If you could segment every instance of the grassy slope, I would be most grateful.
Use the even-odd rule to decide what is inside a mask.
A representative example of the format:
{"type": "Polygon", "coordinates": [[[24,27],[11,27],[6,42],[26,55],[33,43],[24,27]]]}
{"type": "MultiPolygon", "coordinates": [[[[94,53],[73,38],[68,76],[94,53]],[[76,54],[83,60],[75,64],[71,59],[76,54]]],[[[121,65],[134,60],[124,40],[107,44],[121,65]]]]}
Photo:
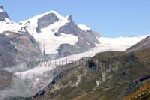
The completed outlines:
{"type": "MultiPolygon", "coordinates": [[[[85,95],[80,96],[73,100],[89,100],[94,97],[95,98],[91,100],[110,100],[123,99],[123,97],[118,97],[119,94],[126,89],[129,89],[129,91],[125,91],[127,92],[123,94],[125,95],[129,95],[128,94],[132,93],[132,88],[134,88],[134,86],[129,87],[131,86],[129,85],[133,82],[132,81],[136,79],[144,76],[145,75],[150,75],[150,49],[144,49],[146,50],[137,51],[133,53],[128,54],[118,55],[116,56],[120,56],[120,62],[121,66],[120,70],[116,73],[112,79],[113,80],[117,80],[116,83],[122,82],[126,82],[129,81],[129,83],[124,84],[116,86],[116,87],[111,89],[107,91],[99,90],[93,91],[95,92],[88,93],[85,95]],[[128,73],[126,77],[122,78],[119,78],[119,77],[122,72],[126,72],[128,73]]],[[[96,56],[96,58],[101,59],[100,54],[96,56]]],[[[102,55],[104,55],[103,53],[102,55]]]]}
{"type": "Polygon", "coordinates": [[[146,49],[141,51],[135,51],[137,52],[126,54],[128,53],[122,52],[106,52],[98,54],[93,58],[91,58],[95,61],[101,62],[104,69],[105,68],[106,69],[110,67],[115,68],[119,68],[115,71],[110,72],[108,76],[111,76],[111,78],[107,78],[107,80],[103,83],[102,83],[100,87],[95,90],[96,84],[96,80],[102,79],[101,78],[101,73],[96,69],[102,69],[98,66],[90,68],[89,63],[83,66],[77,66],[65,74],[63,78],[56,82],[57,85],[60,85],[65,86],[65,85],[70,83],[72,84],[77,81],[77,76],[80,75],[82,76],[81,80],[78,86],[79,87],[70,87],[70,86],[60,90],[53,92],[55,93],[50,93],[49,90],[45,96],[46,100],[52,98],[55,100],[121,100],[126,96],[133,92],[137,87],[134,83],[133,85],[134,80],[135,80],[142,77],[146,75],[150,75],[150,49],[146,49]]]}

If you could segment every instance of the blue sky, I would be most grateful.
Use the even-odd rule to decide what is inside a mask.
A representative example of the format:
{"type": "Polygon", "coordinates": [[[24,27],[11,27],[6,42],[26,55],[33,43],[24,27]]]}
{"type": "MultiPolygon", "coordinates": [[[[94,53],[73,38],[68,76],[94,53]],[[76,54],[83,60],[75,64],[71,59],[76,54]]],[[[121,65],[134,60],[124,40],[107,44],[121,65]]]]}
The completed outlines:
{"type": "Polygon", "coordinates": [[[0,5],[3,5],[11,18],[13,20],[17,22],[31,17],[37,14],[38,14],[52,10],[55,10],[64,16],[69,14],[73,15],[73,18],[76,23],[81,24],[85,24],[89,26],[94,30],[100,33],[104,36],[112,37],[125,36],[133,36],[149,34],[150,32],[150,0],[0,0],[0,5]]]}

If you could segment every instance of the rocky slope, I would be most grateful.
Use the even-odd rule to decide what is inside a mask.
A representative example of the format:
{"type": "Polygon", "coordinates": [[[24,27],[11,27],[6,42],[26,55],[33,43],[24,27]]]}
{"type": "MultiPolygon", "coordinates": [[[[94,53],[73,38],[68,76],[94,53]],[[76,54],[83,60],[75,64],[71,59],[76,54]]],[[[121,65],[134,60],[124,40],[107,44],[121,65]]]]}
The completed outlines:
{"type": "Polygon", "coordinates": [[[4,10],[3,6],[0,6],[0,21],[8,21],[9,20],[9,16],[8,15],[4,10]]]}
{"type": "Polygon", "coordinates": [[[12,79],[11,75],[12,77],[12,73],[7,72],[2,70],[0,70],[0,90],[1,90],[7,87],[11,84],[12,79]]]}
{"type": "Polygon", "coordinates": [[[131,47],[127,49],[127,52],[133,52],[131,51],[141,50],[146,48],[150,48],[150,36],[147,36],[147,37],[136,44],[131,47]]]}
{"type": "Polygon", "coordinates": [[[16,33],[7,31],[0,34],[0,60],[1,58],[0,63],[0,68],[3,68],[15,66],[15,65],[20,64],[26,61],[31,59],[35,59],[36,60],[38,58],[42,57],[42,55],[40,49],[39,50],[38,45],[35,41],[33,37],[28,34],[26,34],[16,33]]]}
{"type": "Polygon", "coordinates": [[[39,45],[36,41],[29,33],[24,30],[21,31],[18,29],[22,27],[11,21],[7,13],[4,9],[3,6],[0,6],[0,27],[1,25],[0,32],[0,68],[2,68],[11,67],[21,63],[25,62],[25,61],[30,59],[41,58],[42,54],[40,48],[39,50],[39,45]]]}
{"type": "Polygon", "coordinates": [[[136,51],[131,53],[119,52],[106,52],[97,54],[95,57],[91,58],[84,58],[84,60],[82,60],[80,64],[74,67],[72,65],[68,66],[69,68],[61,73],[50,83],[48,87],[43,90],[44,92],[43,94],[39,93],[39,97],[38,95],[31,99],[35,100],[37,99],[39,100],[43,100],[44,97],[47,100],[122,100],[131,93],[132,93],[141,86],[145,80],[150,79],[150,65],[149,61],[150,59],[150,55],[149,53],[150,49],[145,49],[141,51],[136,51]]]}

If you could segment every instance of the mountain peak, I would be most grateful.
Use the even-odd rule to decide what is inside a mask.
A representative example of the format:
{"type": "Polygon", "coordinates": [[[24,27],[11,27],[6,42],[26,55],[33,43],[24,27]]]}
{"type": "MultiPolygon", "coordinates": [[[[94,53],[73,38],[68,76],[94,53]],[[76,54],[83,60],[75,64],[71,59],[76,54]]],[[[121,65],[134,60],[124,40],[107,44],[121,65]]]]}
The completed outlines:
{"type": "Polygon", "coordinates": [[[3,6],[0,6],[0,12],[3,11],[4,11],[3,8],[3,6]]]}
{"type": "Polygon", "coordinates": [[[42,14],[37,15],[31,18],[31,19],[34,18],[32,19],[41,18],[44,16],[53,15],[57,17],[59,19],[64,19],[64,16],[63,16],[57,12],[52,10],[53,11],[49,11],[42,14]]]}
{"type": "Polygon", "coordinates": [[[68,15],[68,16],[65,17],[70,21],[72,21],[72,15],[68,15]]]}
{"type": "Polygon", "coordinates": [[[9,17],[7,13],[4,9],[3,6],[0,6],[0,21],[10,22],[10,21],[9,17]]]}

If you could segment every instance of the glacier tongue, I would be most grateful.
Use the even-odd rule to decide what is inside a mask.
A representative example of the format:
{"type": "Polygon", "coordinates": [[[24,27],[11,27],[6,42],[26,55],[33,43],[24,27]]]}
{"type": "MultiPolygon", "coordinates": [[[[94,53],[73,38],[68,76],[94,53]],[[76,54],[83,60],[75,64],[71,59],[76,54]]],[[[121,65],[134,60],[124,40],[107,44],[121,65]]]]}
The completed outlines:
{"type": "Polygon", "coordinates": [[[114,38],[102,37],[100,38],[100,42],[104,47],[108,48],[107,51],[125,51],[125,50],[133,45],[134,45],[139,42],[143,39],[147,37],[147,35],[143,36],[131,37],[120,37],[114,38]]]}

